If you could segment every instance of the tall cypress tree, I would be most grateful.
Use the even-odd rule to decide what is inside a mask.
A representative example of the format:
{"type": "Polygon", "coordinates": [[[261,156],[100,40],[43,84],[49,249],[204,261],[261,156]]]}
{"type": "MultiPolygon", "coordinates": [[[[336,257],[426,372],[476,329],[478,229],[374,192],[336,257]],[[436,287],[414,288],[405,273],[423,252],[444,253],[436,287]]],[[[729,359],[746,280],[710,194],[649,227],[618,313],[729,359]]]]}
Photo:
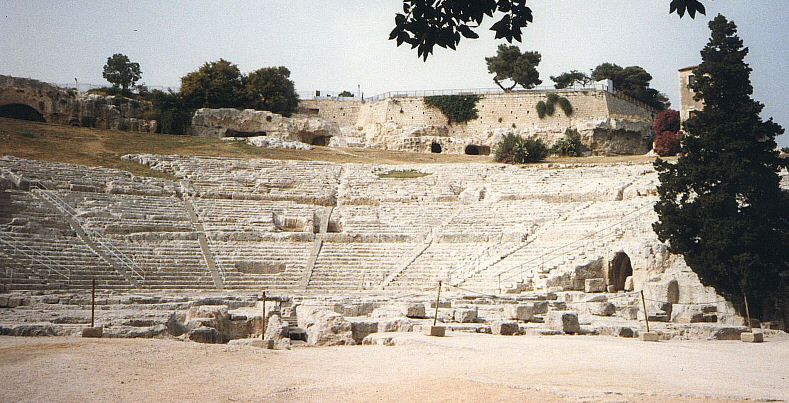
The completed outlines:
{"type": "Polygon", "coordinates": [[[655,164],[661,183],[658,188],[660,199],[655,208],[660,220],[652,226],[661,241],[668,241],[670,251],[684,256],[686,262],[705,286],[712,286],[744,314],[744,295],[748,297],[751,313],[755,317],[773,317],[785,296],[787,283],[784,273],[789,269],[789,197],[780,189],[778,171],[787,164],[779,158],[774,138],[785,131],[770,119],[764,122],[759,115],[764,106],[751,98],[753,90],[750,80],[751,69],[743,60],[749,52],[737,34],[737,26],[720,14],[709,23],[711,38],[701,52],[702,62],[693,72],[696,80],[691,86],[698,100],[704,100],[704,109],[686,121],[680,156],[676,164],[658,159],[655,164]]]}

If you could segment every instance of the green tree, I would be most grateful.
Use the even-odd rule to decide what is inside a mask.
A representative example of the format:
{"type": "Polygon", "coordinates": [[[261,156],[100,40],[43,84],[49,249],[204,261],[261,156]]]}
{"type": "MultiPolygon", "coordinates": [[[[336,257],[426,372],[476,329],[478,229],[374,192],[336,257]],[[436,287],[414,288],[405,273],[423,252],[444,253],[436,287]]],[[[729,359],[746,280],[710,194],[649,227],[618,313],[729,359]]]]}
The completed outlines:
{"type": "Polygon", "coordinates": [[[587,85],[593,81],[590,76],[582,72],[575,70],[571,70],[570,72],[566,72],[561,74],[557,76],[550,76],[550,78],[555,84],[555,89],[561,89],[573,87],[576,84],[587,85]]]}
{"type": "Polygon", "coordinates": [[[686,262],[705,286],[712,286],[744,313],[743,295],[747,295],[752,315],[759,317],[771,315],[786,288],[786,279],[779,274],[789,269],[789,197],[780,190],[778,172],[785,163],[777,156],[775,138],[785,130],[771,120],[763,121],[759,115],[764,106],[751,98],[753,90],[750,80],[751,68],[743,61],[749,51],[738,36],[735,24],[719,14],[709,23],[711,38],[701,52],[702,62],[693,72],[697,80],[690,87],[705,104],[705,108],[685,122],[686,133],[681,145],[681,155],[675,165],[658,159],[655,164],[661,183],[658,188],[660,198],[655,207],[659,220],[653,226],[660,240],[668,242],[670,251],[684,256],[686,262]]]}
{"type": "Polygon", "coordinates": [[[536,69],[541,60],[540,52],[532,51],[521,52],[517,46],[510,46],[502,44],[498,48],[496,56],[485,58],[489,73],[494,74],[494,82],[503,90],[507,92],[512,90],[517,85],[521,85],[526,90],[542,83],[539,77],[539,73],[536,69]],[[510,80],[513,82],[511,86],[505,88],[500,82],[504,80],[510,80]]]}
{"type": "Polygon", "coordinates": [[[154,114],[152,118],[158,122],[157,132],[165,134],[188,134],[194,109],[188,107],[180,95],[170,90],[166,92],[159,90],[153,90],[145,97],[152,102],[154,114]]]}
{"type": "Polygon", "coordinates": [[[107,61],[103,68],[103,77],[116,89],[121,88],[124,93],[129,93],[129,90],[142,76],[139,63],[133,62],[125,55],[119,53],[107,58],[107,61]]]}
{"type": "Polygon", "coordinates": [[[291,73],[286,67],[280,66],[278,67],[267,67],[259,69],[249,74],[246,80],[246,88],[247,106],[259,110],[265,110],[284,115],[289,116],[297,110],[299,99],[295,90],[295,86],[293,81],[289,79],[291,73]]]}
{"type": "Polygon", "coordinates": [[[591,74],[591,78],[595,81],[610,79],[613,83],[616,91],[620,91],[653,107],[662,110],[666,109],[670,104],[666,96],[655,89],[649,87],[652,77],[645,69],[639,66],[630,66],[623,68],[618,65],[610,63],[603,63],[595,68],[591,74]]]}
{"type": "Polygon", "coordinates": [[[338,97],[354,97],[354,94],[346,89],[338,94],[338,97]]]}
{"type": "MultiPolygon", "coordinates": [[[[435,45],[455,50],[462,37],[474,39],[480,37],[474,30],[480,27],[486,17],[502,16],[489,28],[496,33],[496,39],[505,38],[510,44],[514,40],[521,42],[523,28],[533,21],[532,9],[526,6],[526,0],[437,0],[433,1],[417,0],[403,0],[402,13],[395,14],[395,26],[389,35],[389,40],[395,40],[398,46],[405,43],[417,49],[417,54],[425,60],[433,51],[435,45]]],[[[705,9],[701,0],[670,0],[669,13],[676,13],[681,17],[687,12],[691,18],[695,18],[696,13],[705,14],[705,9]]]]}
{"type": "Polygon", "coordinates": [[[207,62],[197,70],[182,77],[180,94],[187,106],[194,108],[223,108],[227,107],[234,108],[245,104],[245,79],[237,65],[223,59],[213,62],[207,62]]]}

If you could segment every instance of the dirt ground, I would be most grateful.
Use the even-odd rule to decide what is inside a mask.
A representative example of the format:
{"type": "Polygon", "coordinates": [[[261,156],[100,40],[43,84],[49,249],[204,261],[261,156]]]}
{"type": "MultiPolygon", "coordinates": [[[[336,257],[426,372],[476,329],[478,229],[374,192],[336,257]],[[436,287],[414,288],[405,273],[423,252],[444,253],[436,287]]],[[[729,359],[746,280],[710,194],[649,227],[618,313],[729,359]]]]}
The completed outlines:
{"type": "Polygon", "coordinates": [[[397,346],[302,347],[287,351],[275,351],[246,346],[207,345],[171,340],[0,337],[0,401],[174,401],[197,400],[226,401],[542,401],[674,401],[789,400],[789,339],[768,339],[764,344],[748,344],[737,341],[672,341],[648,344],[637,340],[597,336],[497,336],[451,332],[447,338],[430,338],[417,333],[400,334],[397,346]]]}

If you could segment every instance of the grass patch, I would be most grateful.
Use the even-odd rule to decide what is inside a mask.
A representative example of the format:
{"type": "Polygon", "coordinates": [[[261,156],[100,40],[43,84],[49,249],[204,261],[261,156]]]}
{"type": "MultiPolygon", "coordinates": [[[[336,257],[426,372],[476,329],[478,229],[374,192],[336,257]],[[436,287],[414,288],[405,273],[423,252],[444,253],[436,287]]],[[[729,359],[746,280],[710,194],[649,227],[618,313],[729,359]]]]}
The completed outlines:
{"type": "MultiPolygon", "coordinates": [[[[451,154],[420,153],[364,148],[317,147],[310,151],[302,150],[263,148],[252,146],[244,142],[186,136],[125,132],[68,126],[0,118],[0,155],[10,155],[22,158],[125,170],[137,175],[172,179],[169,175],[133,162],[121,160],[121,156],[127,154],[145,154],[227,157],[234,158],[315,161],[342,163],[387,164],[482,163],[492,162],[492,157],[451,154]]],[[[648,163],[654,161],[656,157],[644,156],[622,156],[618,157],[570,157],[548,158],[547,162],[566,162],[604,165],[609,163],[630,162],[648,163]]],[[[393,167],[392,171],[386,172],[382,178],[411,179],[429,174],[412,170],[397,169],[393,167]]]]}
{"type": "Polygon", "coordinates": [[[416,170],[392,170],[385,172],[376,174],[378,177],[384,179],[413,179],[431,175],[430,173],[421,172],[416,170]]]}
{"type": "Polygon", "coordinates": [[[375,163],[386,164],[483,162],[490,159],[484,157],[460,155],[420,153],[359,148],[317,147],[311,151],[254,147],[244,142],[189,136],[126,132],[68,126],[0,118],[0,155],[10,155],[22,158],[125,170],[139,176],[170,178],[167,174],[152,170],[146,166],[119,159],[124,154],[145,154],[225,157],[234,158],[315,161],[324,161],[338,163],[375,163]]]}

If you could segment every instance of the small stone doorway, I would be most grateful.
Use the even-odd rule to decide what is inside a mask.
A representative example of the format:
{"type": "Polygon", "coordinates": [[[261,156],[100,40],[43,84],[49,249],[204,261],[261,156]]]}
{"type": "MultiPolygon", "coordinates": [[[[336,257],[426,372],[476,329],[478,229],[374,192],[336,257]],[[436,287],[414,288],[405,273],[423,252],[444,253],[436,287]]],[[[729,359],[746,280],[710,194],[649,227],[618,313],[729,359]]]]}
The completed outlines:
{"type": "Polygon", "coordinates": [[[614,285],[614,291],[624,290],[626,277],[634,275],[629,256],[623,252],[617,252],[612,260],[609,264],[607,279],[607,285],[614,285]]]}

